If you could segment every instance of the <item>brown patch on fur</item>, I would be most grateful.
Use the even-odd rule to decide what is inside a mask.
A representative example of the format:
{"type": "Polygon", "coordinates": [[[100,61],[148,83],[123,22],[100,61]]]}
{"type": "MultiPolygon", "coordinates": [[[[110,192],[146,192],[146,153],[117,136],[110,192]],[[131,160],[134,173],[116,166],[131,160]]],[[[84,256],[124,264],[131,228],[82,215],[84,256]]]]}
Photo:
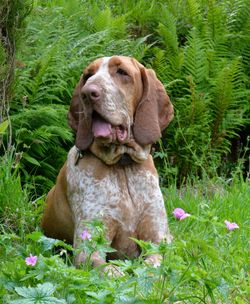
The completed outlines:
{"type": "Polygon", "coordinates": [[[46,201],[46,206],[44,214],[42,220],[41,225],[46,235],[50,236],[50,237],[64,240],[69,243],[73,244],[74,226],[73,218],[70,206],[67,199],[67,192],[66,169],[66,165],[64,165],[61,170],[57,178],[56,185],[52,188],[48,194],[46,201]]]}

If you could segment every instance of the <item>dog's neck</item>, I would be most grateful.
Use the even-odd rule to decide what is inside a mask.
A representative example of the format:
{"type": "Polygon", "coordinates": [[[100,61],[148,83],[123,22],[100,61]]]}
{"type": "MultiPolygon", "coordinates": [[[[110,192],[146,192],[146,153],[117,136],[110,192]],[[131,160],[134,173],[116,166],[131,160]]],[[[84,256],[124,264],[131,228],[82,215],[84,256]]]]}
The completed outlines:
{"type": "MultiPolygon", "coordinates": [[[[130,165],[134,163],[141,163],[147,159],[151,151],[151,144],[143,147],[133,142],[133,146],[130,142],[130,145],[118,145],[112,144],[108,146],[104,146],[96,143],[93,143],[90,148],[89,151],[93,154],[99,159],[103,161],[105,164],[110,165],[119,164],[117,165],[125,166],[130,165]]],[[[75,165],[77,165],[79,160],[84,156],[84,151],[82,151],[76,147],[77,151],[75,159],[75,165]]]]}
{"type": "Polygon", "coordinates": [[[96,157],[102,160],[105,164],[110,165],[119,164],[124,165],[128,165],[133,162],[137,163],[141,163],[147,159],[151,151],[151,145],[141,146],[136,143],[134,139],[132,139],[125,144],[114,144],[104,145],[95,141],[92,144],[89,149],[96,157]]]}

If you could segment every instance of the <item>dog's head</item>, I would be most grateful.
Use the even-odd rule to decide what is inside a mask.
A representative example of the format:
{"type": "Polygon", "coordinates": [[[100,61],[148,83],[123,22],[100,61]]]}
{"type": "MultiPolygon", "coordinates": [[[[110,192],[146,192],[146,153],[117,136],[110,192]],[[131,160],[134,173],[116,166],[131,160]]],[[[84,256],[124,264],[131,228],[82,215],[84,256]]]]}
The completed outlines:
{"type": "Polygon", "coordinates": [[[76,133],[76,146],[81,150],[87,150],[94,141],[107,145],[111,143],[126,144],[132,138],[141,146],[152,144],[158,140],[161,136],[161,132],[169,123],[173,117],[173,106],[162,84],[157,78],[154,71],[146,68],[133,58],[121,56],[114,56],[101,58],[96,60],[85,69],[74,91],[68,115],[69,123],[76,133]]]}

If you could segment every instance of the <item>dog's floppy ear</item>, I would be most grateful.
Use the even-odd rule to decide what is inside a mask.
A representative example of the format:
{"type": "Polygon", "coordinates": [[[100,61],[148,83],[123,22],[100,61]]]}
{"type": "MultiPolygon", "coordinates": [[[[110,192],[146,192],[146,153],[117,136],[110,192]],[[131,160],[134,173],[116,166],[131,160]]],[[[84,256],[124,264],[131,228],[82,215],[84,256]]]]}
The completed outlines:
{"type": "Polygon", "coordinates": [[[91,144],[93,140],[93,136],[91,128],[92,128],[92,109],[88,101],[83,101],[81,95],[81,90],[83,86],[83,77],[81,76],[80,80],[76,86],[71,101],[70,108],[68,114],[68,119],[69,125],[76,133],[76,139],[75,144],[78,149],[82,150],[86,150],[91,144]]]}
{"type": "Polygon", "coordinates": [[[133,131],[135,139],[139,144],[143,145],[152,144],[158,140],[161,136],[161,131],[169,124],[173,117],[174,113],[173,106],[167,94],[163,85],[157,78],[155,72],[151,69],[147,69],[142,66],[140,66],[141,75],[143,84],[143,94],[141,99],[138,103],[135,113],[133,131]]]}

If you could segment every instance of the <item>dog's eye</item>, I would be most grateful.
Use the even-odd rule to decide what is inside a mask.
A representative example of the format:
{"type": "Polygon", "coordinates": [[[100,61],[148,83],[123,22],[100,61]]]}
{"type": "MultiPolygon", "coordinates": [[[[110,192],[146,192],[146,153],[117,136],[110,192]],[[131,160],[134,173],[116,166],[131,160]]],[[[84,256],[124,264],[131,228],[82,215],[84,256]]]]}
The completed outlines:
{"type": "Polygon", "coordinates": [[[117,73],[117,74],[125,76],[128,76],[128,73],[124,70],[122,68],[118,68],[117,73]]]}
{"type": "Polygon", "coordinates": [[[93,72],[90,72],[88,73],[84,75],[83,74],[84,81],[86,81],[95,74],[91,73],[93,72]]]}

